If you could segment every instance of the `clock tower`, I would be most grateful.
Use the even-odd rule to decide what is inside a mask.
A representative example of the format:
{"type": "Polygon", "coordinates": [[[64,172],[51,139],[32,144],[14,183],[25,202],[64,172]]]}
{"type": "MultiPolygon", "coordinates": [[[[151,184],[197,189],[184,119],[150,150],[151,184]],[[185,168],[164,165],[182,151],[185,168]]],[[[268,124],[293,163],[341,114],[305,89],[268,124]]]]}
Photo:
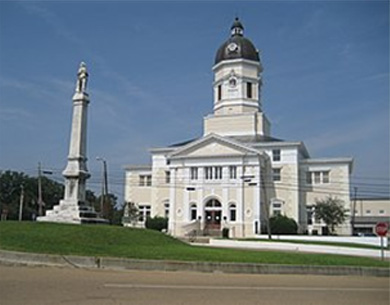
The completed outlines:
{"type": "Polygon", "coordinates": [[[205,134],[212,133],[217,133],[223,135],[258,135],[269,136],[270,125],[262,110],[262,106],[260,96],[262,83],[261,74],[263,68],[260,61],[259,52],[250,40],[244,37],[244,27],[237,17],[231,27],[231,36],[221,45],[216,54],[215,63],[213,67],[214,77],[213,89],[214,103],[214,113],[205,118],[205,134]]]}

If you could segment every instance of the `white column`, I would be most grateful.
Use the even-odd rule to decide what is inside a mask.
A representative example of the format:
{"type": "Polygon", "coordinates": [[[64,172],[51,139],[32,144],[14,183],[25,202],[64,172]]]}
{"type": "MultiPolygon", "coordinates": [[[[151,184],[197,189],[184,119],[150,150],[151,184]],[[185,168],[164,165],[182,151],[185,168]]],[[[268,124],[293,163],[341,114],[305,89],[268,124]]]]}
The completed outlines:
{"type": "Polygon", "coordinates": [[[168,230],[169,234],[174,235],[176,230],[175,226],[176,222],[175,220],[176,212],[176,188],[177,180],[176,182],[177,176],[177,168],[175,168],[170,170],[171,174],[170,193],[170,197],[169,202],[170,200],[169,211],[169,217],[168,230]]]}

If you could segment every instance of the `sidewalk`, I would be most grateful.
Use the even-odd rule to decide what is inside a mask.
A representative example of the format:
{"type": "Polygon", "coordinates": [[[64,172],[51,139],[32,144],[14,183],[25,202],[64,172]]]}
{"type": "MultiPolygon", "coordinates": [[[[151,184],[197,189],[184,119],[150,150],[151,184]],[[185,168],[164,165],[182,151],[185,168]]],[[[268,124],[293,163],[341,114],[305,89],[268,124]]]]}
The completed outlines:
{"type": "Polygon", "coordinates": [[[198,262],[147,260],[104,257],[93,257],[66,255],[55,255],[30,253],[0,250],[0,264],[13,265],[43,266],[81,268],[94,269],[123,270],[184,271],[215,273],[213,272],[244,274],[300,274],[323,275],[365,276],[386,277],[390,277],[390,268],[385,268],[350,266],[330,266],[296,265],[265,264],[247,263],[198,262]]]}
{"type": "MultiPolygon", "coordinates": [[[[250,241],[241,241],[225,239],[211,239],[209,244],[206,246],[216,247],[248,249],[261,250],[272,250],[293,251],[297,252],[318,253],[329,254],[346,255],[368,257],[381,258],[381,250],[348,247],[344,247],[321,245],[302,244],[283,242],[272,242],[250,241]]],[[[386,250],[384,252],[384,257],[389,260],[390,257],[390,251],[386,250]]]]}

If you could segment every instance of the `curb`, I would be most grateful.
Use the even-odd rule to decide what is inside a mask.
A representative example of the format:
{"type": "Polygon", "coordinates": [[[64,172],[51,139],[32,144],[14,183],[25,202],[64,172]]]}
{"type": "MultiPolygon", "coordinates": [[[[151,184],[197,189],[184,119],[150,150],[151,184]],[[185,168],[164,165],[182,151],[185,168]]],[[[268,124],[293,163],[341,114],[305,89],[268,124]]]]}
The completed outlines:
{"type": "Polygon", "coordinates": [[[359,267],[339,266],[310,266],[263,264],[247,263],[198,262],[172,261],[150,260],[144,260],[106,257],[93,257],[66,255],[56,255],[29,253],[0,250],[0,263],[10,265],[49,266],[83,268],[105,269],[110,270],[135,270],[158,271],[182,271],[205,272],[211,273],[214,272],[244,274],[295,274],[326,275],[362,276],[385,277],[390,277],[390,268],[384,268],[359,267]]]}

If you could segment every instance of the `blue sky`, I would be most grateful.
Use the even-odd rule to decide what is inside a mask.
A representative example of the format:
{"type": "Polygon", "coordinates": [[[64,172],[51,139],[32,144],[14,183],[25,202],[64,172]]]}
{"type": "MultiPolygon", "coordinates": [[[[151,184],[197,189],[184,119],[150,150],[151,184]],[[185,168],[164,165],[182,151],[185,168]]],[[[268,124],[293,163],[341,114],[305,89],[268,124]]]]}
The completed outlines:
{"type": "Polygon", "coordinates": [[[212,67],[217,49],[229,36],[229,30],[235,15],[239,16],[245,26],[245,34],[261,51],[264,84],[262,95],[263,108],[272,123],[272,136],[288,140],[304,141],[312,157],[355,157],[353,177],[362,195],[380,195],[388,190],[389,168],[389,1],[354,1],[345,1],[115,1],[0,1],[0,169],[20,170],[35,176],[38,161],[55,172],[53,177],[61,181],[61,172],[66,164],[73,94],[79,62],[85,60],[90,74],[89,91],[91,100],[88,117],[88,167],[92,175],[89,184],[90,188],[99,190],[101,164],[95,156],[103,156],[108,162],[110,188],[120,196],[123,189],[123,165],[149,162],[148,148],[163,146],[200,136],[202,132],[202,117],[212,112],[212,67]]]}

